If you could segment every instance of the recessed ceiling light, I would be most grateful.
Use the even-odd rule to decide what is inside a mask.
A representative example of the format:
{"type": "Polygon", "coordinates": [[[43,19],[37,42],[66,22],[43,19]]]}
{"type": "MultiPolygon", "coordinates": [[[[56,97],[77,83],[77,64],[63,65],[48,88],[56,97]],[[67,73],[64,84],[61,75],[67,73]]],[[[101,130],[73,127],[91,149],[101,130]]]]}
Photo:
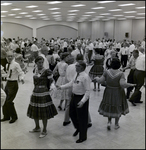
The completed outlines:
{"type": "Polygon", "coordinates": [[[14,18],[23,18],[21,16],[17,16],[14,18]]]}
{"type": "Polygon", "coordinates": [[[35,11],[31,11],[34,12],[42,12],[42,10],[33,10],[35,11]]]}
{"type": "Polygon", "coordinates": [[[80,10],[68,10],[68,12],[78,12],[80,10]]]}
{"type": "Polygon", "coordinates": [[[24,17],[32,17],[34,15],[27,15],[24,17]]]}
{"type": "Polygon", "coordinates": [[[110,13],[102,13],[104,14],[99,14],[102,15],[110,15],[110,13]]]}
{"type": "Polygon", "coordinates": [[[7,13],[9,11],[1,11],[1,13],[7,13]]]}
{"type": "Polygon", "coordinates": [[[116,16],[119,17],[124,15],[114,15],[112,16],[116,16]]]}
{"type": "Polygon", "coordinates": [[[28,18],[31,19],[38,19],[35,17],[31,17],[33,18],[28,18]]]}
{"type": "Polygon", "coordinates": [[[36,14],[39,16],[45,15],[47,14],[36,14]]]}
{"type": "Polygon", "coordinates": [[[71,5],[71,7],[78,7],[87,6],[84,4],[79,4],[75,5],[71,5]]]}
{"type": "Polygon", "coordinates": [[[62,12],[51,12],[51,14],[60,14],[62,12]]]}
{"type": "Polygon", "coordinates": [[[114,9],[112,10],[108,10],[111,11],[122,11],[122,9],[114,9]]]}
{"type": "Polygon", "coordinates": [[[144,19],[146,17],[135,17],[135,19],[144,19]]]}
{"type": "Polygon", "coordinates": [[[90,8],[93,9],[104,9],[106,7],[92,7],[94,8],[90,8]]]}
{"type": "Polygon", "coordinates": [[[107,21],[111,19],[109,19],[102,19],[102,21],[107,21]]]}
{"type": "Polygon", "coordinates": [[[62,15],[53,15],[53,17],[60,17],[62,15]]]}
{"type": "Polygon", "coordinates": [[[136,16],[124,16],[127,18],[131,18],[136,16]]]}
{"type": "Polygon", "coordinates": [[[145,6],[141,7],[136,7],[136,9],[145,9],[145,6]]]}
{"type": "Polygon", "coordinates": [[[7,17],[5,15],[1,15],[1,17],[7,17]]]}
{"type": "Polygon", "coordinates": [[[59,8],[50,8],[47,10],[57,10],[61,8],[59,8]]]}
{"type": "Polygon", "coordinates": [[[137,13],[137,15],[145,15],[145,13],[137,13]]]}
{"type": "Polygon", "coordinates": [[[105,16],[96,16],[96,18],[103,18],[105,16]]]}
{"type": "Polygon", "coordinates": [[[21,14],[28,14],[28,12],[20,12],[22,13],[18,13],[21,14]]]}
{"type": "Polygon", "coordinates": [[[81,15],[87,17],[92,16],[90,15],[81,15]]]}
{"type": "Polygon", "coordinates": [[[125,13],[136,13],[136,11],[128,11],[126,12],[122,12],[125,13]]]}
{"type": "Polygon", "coordinates": [[[72,14],[66,14],[68,15],[72,15],[70,16],[74,15],[78,15],[74,13],[72,14]]]}
{"type": "Polygon", "coordinates": [[[47,2],[47,4],[58,4],[63,2],[60,1],[54,1],[50,2],[47,2]]]}
{"type": "Polygon", "coordinates": [[[43,17],[39,17],[42,18],[47,18],[49,16],[41,16],[43,17]]]}
{"type": "Polygon", "coordinates": [[[49,18],[45,18],[42,20],[51,20],[49,18]]]}
{"type": "Polygon", "coordinates": [[[1,3],[2,6],[7,6],[13,4],[11,3],[1,3]]]}
{"type": "Polygon", "coordinates": [[[106,3],[116,2],[114,1],[101,1],[97,3],[103,3],[101,4],[106,3]]]}
{"type": "Polygon", "coordinates": [[[39,6],[33,5],[29,5],[31,6],[26,6],[26,8],[34,8],[39,6]]]}
{"type": "Polygon", "coordinates": [[[10,9],[14,11],[21,10],[20,8],[13,8],[15,9],[10,9]]]}
{"type": "Polygon", "coordinates": [[[85,12],[85,14],[92,14],[97,12],[85,12]]]}
{"type": "Polygon", "coordinates": [[[17,14],[8,14],[8,16],[15,16],[17,14]]]}
{"type": "Polygon", "coordinates": [[[117,6],[127,6],[136,5],[133,3],[129,3],[127,4],[121,4],[117,6]]]}

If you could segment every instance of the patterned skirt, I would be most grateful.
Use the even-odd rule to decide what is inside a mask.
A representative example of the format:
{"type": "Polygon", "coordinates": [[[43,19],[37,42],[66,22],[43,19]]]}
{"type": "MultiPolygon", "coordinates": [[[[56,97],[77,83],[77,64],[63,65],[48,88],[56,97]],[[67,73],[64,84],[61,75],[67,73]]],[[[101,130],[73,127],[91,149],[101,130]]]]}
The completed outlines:
{"type": "Polygon", "coordinates": [[[103,72],[104,68],[103,70],[103,65],[93,65],[90,70],[89,73],[89,75],[92,81],[95,77],[99,76],[98,77],[102,76],[103,72]]]}
{"type": "Polygon", "coordinates": [[[121,115],[127,115],[125,114],[129,113],[128,103],[127,102],[124,89],[119,87],[120,88],[116,87],[118,88],[110,87],[106,87],[104,92],[102,101],[101,102],[98,110],[99,114],[103,115],[105,117],[110,117],[112,118],[121,117],[121,115]]]}
{"type": "MultiPolygon", "coordinates": [[[[54,98],[56,98],[60,100],[64,100],[69,99],[68,93],[68,89],[59,90],[56,89],[55,93],[54,91],[54,98]]],[[[56,85],[60,86],[66,84],[66,82],[65,77],[59,76],[58,81],[57,79],[56,85]]]]}
{"type": "Polygon", "coordinates": [[[43,119],[48,119],[52,118],[56,115],[58,114],[58,113],[55,106],[52,101],[52,97],[51,99],[50,95],[48,91],[39,93],[33,92],[33,94],[31,96],[30,103],[28,107],[27,114],[27,115],[29,118],[42,120],[43,119]]]}

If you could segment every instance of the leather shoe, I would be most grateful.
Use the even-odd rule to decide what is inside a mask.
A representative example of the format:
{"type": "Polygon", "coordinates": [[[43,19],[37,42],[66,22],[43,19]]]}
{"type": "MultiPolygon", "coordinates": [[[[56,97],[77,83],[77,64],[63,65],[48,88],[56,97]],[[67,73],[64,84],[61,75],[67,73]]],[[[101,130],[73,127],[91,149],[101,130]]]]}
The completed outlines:
{"type": "Polygon", "coordinates": [[[10,120],[11,119],[4,118],[0,120],[2,121],[0,122],[2,122],[10,120]]]}
{"type": "Polygon", "coordinates": [[[133,104],[131,105],[136,106],[136,104],[132,101],[128,100],[133,104]]]}
{"type": "Polygon", "coordinates": [[[143,103],[143,101],[137,101],[139,102],[134,102],[137,103],[143,103]]]}
{"type": "Polygon", "coordinates": [[[77,143],[81,143],[85,141],[86,141],[86,137],[85,139],[79,139],[75,142],[77,143]]]}
{"type": "Polygon", "coordinates": [[[71,121],[67,122],[63,122],[63,126],[65,126],[71,123],[71,121]]]}
{"type": "Polygon", "coordinates": [[[88,127],[87,125],[88,128],[92,126],[92,123],[88,123],[88,127]]]}
{"type": "Polygon", "coordinates": [[[79,132],[80,131],[76,130],[73,135],[73,136],[77,136],[77,135],[79,132]]]}
{"type": "Polygon", "coordinates": [[[10,124],[15,122],[17,119],[13,119],[9,121],[10,124]]]}

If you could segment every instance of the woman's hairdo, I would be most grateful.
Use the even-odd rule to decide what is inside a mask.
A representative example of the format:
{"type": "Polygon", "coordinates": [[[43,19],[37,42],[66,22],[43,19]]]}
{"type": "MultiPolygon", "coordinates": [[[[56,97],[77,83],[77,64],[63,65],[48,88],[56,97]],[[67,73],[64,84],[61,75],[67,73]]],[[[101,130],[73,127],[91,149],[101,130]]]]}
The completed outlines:
{"type": "Polygon", "coordinates": [[[87,69],[86,68],[86,64],[83,60],[79,60],[78,63],[79,65],[83,67],[83,70],[87,69]]]}
{"type": "Polygon", "coordinates": [[[43,60],[44,62],[44,58],[42,56],[38,56],[35,60],[35,64],[36,63],[40,60],[43,60]]]}
{"type": "Polygon", "coordinates": [[[113,59],[112,57],[111,64],[111,68],[114,69],[119,69],[121,65],[121,64],[120,60],[116,57],[114,57],[113,59]]]}

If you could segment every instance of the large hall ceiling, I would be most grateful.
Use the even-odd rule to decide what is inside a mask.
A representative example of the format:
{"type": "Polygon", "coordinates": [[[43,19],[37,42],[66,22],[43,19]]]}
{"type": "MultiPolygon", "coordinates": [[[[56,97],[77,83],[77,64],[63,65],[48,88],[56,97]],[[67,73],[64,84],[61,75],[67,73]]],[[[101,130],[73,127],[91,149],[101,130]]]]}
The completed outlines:
{"type": "Polygon", "coordinates": [[[16,18],[21,20],[22,19],[33,19],[51,21],[71,21],[75,22],[90,21],[102,20],[104,21],[114,19],[116,20],[121,19],[145,19],[145,1],[116,1],[108,3],[99,3],[102,1],[58,1],[63,3],[51,4],[47,3],[53,1],[1,1],[1,20],[4,18],[11,18],[16,19],[16,18]],[[82,4],[85,6],[76,7],[72,7],[73,5],[77,5],[78,4],[82,4]],[[27,8],[25,7],[32,5],[37,6],[33,8],[27,8]],[[119,6],[123,4],[132,4],[128,6],[119,6]],[[49,10],[52,8],[60,8],[56,10],[49,10]],[[32,12],[36,10],[40,10],[43,12],[32,12]],[[4,3],[10,3],[12,4],[6,6],[4,3]],[[69,12],[72,10],[79,10],[75,12],[69,12]],[[121,9],[116,11],[110,11],[116,9],[121,9]],[[12,10],[15,9],[18,8],[21,10],[12,10]]]}

